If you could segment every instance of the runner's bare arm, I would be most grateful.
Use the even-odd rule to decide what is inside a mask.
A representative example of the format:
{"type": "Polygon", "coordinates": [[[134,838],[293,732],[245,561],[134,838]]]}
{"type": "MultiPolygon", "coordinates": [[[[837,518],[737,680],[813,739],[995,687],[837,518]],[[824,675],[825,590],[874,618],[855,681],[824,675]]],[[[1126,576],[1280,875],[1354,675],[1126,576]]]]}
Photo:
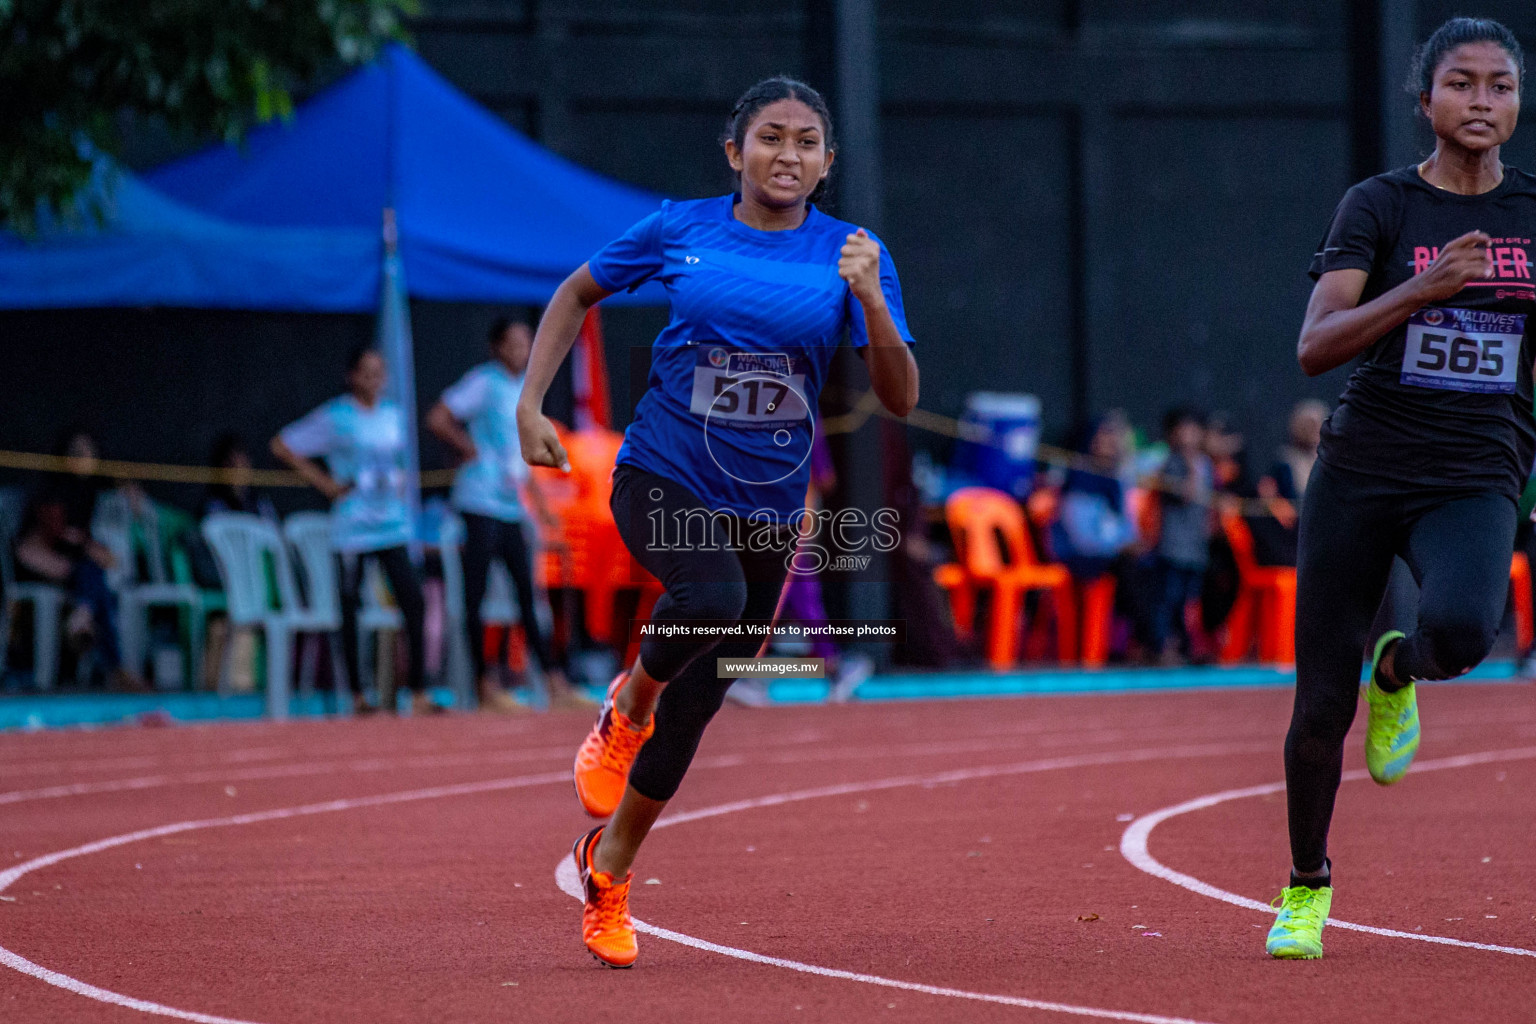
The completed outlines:
{"type": "Polygon", "coordinates": [[[894,322],[880,284],[880,247],[862,228],[848,237],[840,255],[839,274],[847,282],[863,308],[869,345],[858,350],[869,370],[873,389],[885,408],[897,416],[905,416],[916,406],[919,395],[919,380],[917,364],[894,322]]]}
{"type": "Polygon", "coordinates": [[[549,386],[575,341],[587,312],[596,304],[611,294],[596,283],[584,262],[556,290],[539,324],[534,341],[517,410],[517,421],[522,454],[527,464],[554,467],[569,473],[569,461],[552,423],[542,412],[542,404],[549,386]]]}
{"type": "Polygon", "coordinates": [[[1487,273],[1489,235],[1474,230],[1448,243],[1428,270],[1362,305],[1358,304],[1368,278],[1367,271],[1356,269],[1333,270],[1321,275],[1312,292],[1298,344],[1298,360],[1305,374],[1312,377],[1349,362],[1426,304],[1442,301],[1458,293],[1471,281],[1487,273]]]}

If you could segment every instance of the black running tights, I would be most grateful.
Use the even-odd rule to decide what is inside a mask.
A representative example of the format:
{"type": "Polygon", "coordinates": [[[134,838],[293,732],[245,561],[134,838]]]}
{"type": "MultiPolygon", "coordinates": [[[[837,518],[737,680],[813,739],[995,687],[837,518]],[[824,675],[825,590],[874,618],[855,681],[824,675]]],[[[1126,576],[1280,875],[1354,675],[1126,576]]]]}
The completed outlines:
{"type": "MultiPolygon", "coordinates": [[[[699,620],[772,620],[787,576],[787,561],[793,550],[793,536],[776,530],[766,544],[740,543],[768,527],[749,527],[737,516],[713,512],[678,482],[621,463],[614,471],[611,507],[623,541],[636,560],[666,587],[651,615],[651,623],[684,623],[699,620]]],[[[640,751],[628,781],[640,794],[655,800],[668,800],[676,793],[706,727],[719,708],[733,679],[717,679],[716,658],[755,658],[763,645],[760,640],[680,641],[648,638],[641,643],[640,661],[649,675],[666,683],[655,713],[655,733],[640,751]]]]}
{"type": "Polygon", "coordinates": [[[1441,680],[1464,674],[1485,658],[1493,645],[1506,605],[1516,515],[1510,498],[1491,492],[1417,491],[1317,463],[1306,491],[1300,521],[1296,639],[1297,681],[1293,714],[1285,745],[1289,829],[1294,868],[1305,873],[1320,870],[1325,865],[1328,832],[1340,779],[1345,738],[1356,712],[1363,654],[1376,638],[1368,635],[1385,591],[1394,555],[1405,559],[1421,589],[1418,622],[1394,654],[1394,673],[1399,680],[1441,680]]]}

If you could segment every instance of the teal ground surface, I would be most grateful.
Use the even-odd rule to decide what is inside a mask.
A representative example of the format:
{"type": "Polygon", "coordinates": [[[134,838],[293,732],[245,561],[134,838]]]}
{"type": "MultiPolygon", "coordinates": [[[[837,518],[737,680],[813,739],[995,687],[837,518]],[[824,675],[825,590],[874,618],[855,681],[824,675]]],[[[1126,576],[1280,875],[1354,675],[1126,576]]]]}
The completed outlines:
{"type": "MultiPolygon", "coordinates": [[[[1280,687],[1293,686],[1295,673],[1264,666],[1081,670],[1059,669],[1007,672],[981,671],[887,674],[873,676],[858,687],[856,697],[859,701],[929,699],[1280,687]]],[[[265,714],[265,698],[258,693],[222,697],[209,693],[120,694],[94,693],[21,694],[0,694],[0,731],[221,720],[258,719],[265,714]]],[[[769,696],[773,704],[819,703],[827,697],[828,685],[824,680],[781,680],[770,683],[769,696]]],[[[1489,661],[1456,682],[1514,681],[1514,664],[1509,661],[1489,661]]],[[[293,717],[318,717],[329,713],[329,698],[318,695],[292,700],[293,717]]],[[[444,690],[434,694],[443,704],[451,703],[451,694],[444,690]]]]}

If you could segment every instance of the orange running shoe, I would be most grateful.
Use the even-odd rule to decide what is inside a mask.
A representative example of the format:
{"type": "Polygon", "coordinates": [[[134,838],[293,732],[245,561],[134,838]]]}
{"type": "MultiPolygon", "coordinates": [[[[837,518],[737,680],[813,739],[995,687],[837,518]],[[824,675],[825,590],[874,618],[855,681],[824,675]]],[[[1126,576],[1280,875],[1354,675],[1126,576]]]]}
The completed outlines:
{"type": "Polygon", "coordinates": [[[614,700],[628,673],[622,671],[612,682],[596,723],[578,750],[574,765],[574,783],[579,800],[588,814],[596,818],[606,818],[615,811],[623,795],[630,769],[640,749],[653,733],[655,726],[654,716],[642,730],[614,706],[614,700]]]}
{"type": "Polygon", "coordinates": [[[636,934],[628,908],[628,897],[633,873],[627,874],[621,882],[615,882],[613,876],[595,869],[591,858],[604,827],[598,826],[577,840],[572,850],[585,894],[582,929],[584,943],[595,958],[612,968],[628,968],[634,963],[638,953],[636,934]]]}

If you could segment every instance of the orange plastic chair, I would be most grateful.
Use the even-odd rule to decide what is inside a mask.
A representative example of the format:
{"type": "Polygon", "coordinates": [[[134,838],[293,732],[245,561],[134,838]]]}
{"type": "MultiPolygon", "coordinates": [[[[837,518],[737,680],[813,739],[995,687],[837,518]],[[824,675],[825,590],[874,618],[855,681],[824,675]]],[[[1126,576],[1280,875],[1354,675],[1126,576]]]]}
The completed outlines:
{"type": "Polygon", "coordinates": [[[947,594],[957,638],[967,643],[974,637],[976,604],[976,588],[963,566],[957,563],[945,563],[935,567],[933,575],[935,582],[947,594]]]}
{"type": "MultiPolygon", "coordinates": [[[[1090,581],[1073,580],[1073,587],[1081,633],[1078,639],[1078,649],[1083,667],[1097,668],[1107,664],[1112,627],[1116,580],[1107,574],[1090,581]]],[[[1059,515],[1061,495],[1056,488],[1040,487],[1031,494],[1026,504],[1029,520],[1042,529],[1049,529],[1059,515]]]]}
{"type": "Polygon", "coordinates": [[[1529,650],[1536,636],[1536,624],[1533,620],[1532,572],[1528,556],[1523,552],[1515,552],[1512,557],[1510,575],[1518,651],[1522,655],[1529,650]]]}
{"type": "Polygon", "coordinates": [[[1157,493],[1140,486],[1130,488],[1127,492],[1127,504],[1129,513],[1137,525],[1138,534],[1146,546],[1155,547],[1160,536],[1161,524],[1161,505],[1157,493]]]}
{"type": "Polygon", "coordinates": [[[1219,659],[1224,664],[1236,663],[1246,657],[1257,638],[1259,661],[1267,663],[1292,665],[1295,660],[1294,640],[1297,574],[1295,568],[1259,566],[1255,558],[1252,534],[1242,517],[1236,510],[1223,510],[1219,516],[1222,529],[1234,556],[1239,575],[1239,593],[1227,621],[1228,635],[1219,659]]]}
{"type": "Polygon", "coordinates": [[[1105,575],[1090,582],[1075,584],[1075,594],[1081,605],[1082,636],[1080,645],[1081,663],[1084,667],[1094,668],[1103,667],[1107,662],[1110,644],[1113,609],[1116,591],[1116,581],[1113,576],[1105,575]]]}
{"type": "MultiPolygon", "coordinates": [[[[973,592],[987,592],[992,597],[986,644],[988,662],[996,669],[1014,665],[1019,653],[1019,627],[1025,593],[1044,590],[1054,598],[1057,623],[1057,648],[1062,661],[1076,660],[1076,611],[1070,574],[1061,564],[1042,564],[1036,554],[1021,507],[1007,494],[987,488],[962,488],[951,495],[946,505],[946,515],[960,560],[958,565],[973,592]]],[[[952,570],[944,576],[955,578],[952,570]]]]}
{"type": "Polygon", "coordinates": [[[542,490],[560,525],[545,538],[551,543],[546,549],[542,569],[549,584],[582,591],[586,632],[598,641],[626,647],[626,659],[633,657],[633,644],[615,628],[616,595],[623,590],[640,590],[637,618],[646,618],[662,592],[662,585],[634,561],[623,544],[609,508],[611,476],[623,435],[602,429],[569,431],[556,427],[571,464],[570,474],[547,468],[535,468],[542,490]]]}

